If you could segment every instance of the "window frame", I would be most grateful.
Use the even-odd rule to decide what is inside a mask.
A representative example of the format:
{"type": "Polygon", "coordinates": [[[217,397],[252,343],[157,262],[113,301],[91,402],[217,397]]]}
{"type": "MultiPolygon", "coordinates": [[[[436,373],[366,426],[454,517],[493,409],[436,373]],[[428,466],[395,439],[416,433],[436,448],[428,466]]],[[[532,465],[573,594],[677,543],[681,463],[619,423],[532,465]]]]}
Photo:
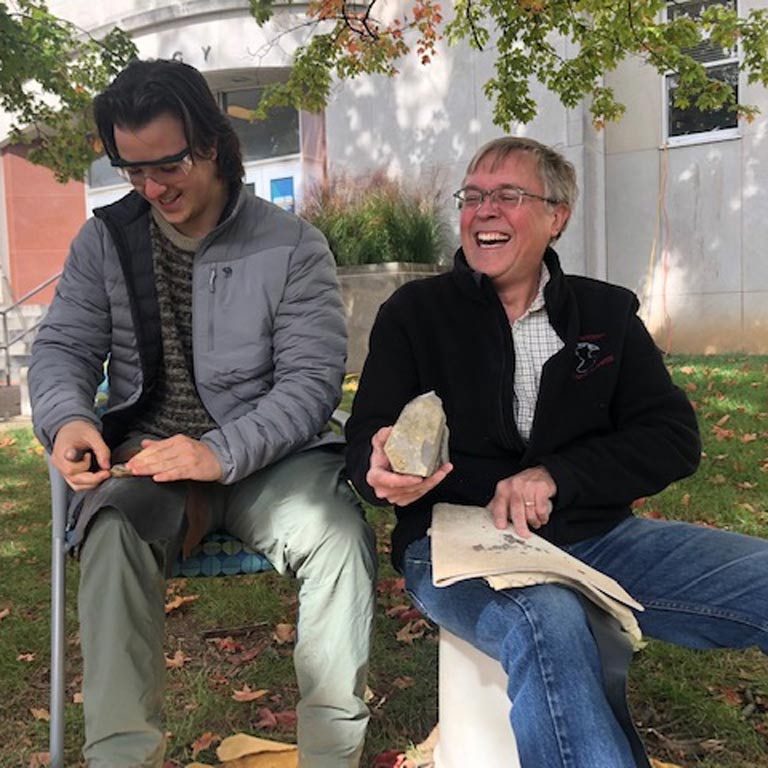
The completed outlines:
{"type": "MultiPolygon", "coordinates": [[[[683,146],[732,140],[741,138],[741,128],[737,117],[735,126],[725,128],[682,134],[674,136],[670,136],[670,111],[671,107],[670,88],[670,82],[676,73],[669,71],[664,74],[661,79],[663,133],[665,144],[670,147],[683,146]]],[[[741,87],[739,66],[741,61],[741,54],[738,43],[728,57],[700,62],[706,69],[731,65],[735,66],[737,78],[737,101],[739,88],[741,87]]],[[[692,2],[715,4],[719,0],[681,0],[678,4],[683,5],[692,2]]],[[[668,1],[663,12],[665,20],[669,20],[669,7],[675,3],[668,1]]],[[[740,15],[740,0],[732,0],[736,11],[740,15]]]]}

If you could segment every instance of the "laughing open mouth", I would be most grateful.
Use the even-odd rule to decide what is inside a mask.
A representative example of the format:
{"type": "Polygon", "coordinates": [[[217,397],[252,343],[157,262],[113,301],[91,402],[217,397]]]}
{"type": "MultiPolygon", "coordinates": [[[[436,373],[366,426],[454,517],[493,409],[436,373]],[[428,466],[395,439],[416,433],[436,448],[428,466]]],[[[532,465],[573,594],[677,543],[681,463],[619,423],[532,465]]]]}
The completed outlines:
{"type": "Polygon", "coordinates": [[[491,246],[504,244],[510,240],[511,236],[507,234],[499,232],[478,232],[475,236],[476,243],[480,246],[491,246]]]}

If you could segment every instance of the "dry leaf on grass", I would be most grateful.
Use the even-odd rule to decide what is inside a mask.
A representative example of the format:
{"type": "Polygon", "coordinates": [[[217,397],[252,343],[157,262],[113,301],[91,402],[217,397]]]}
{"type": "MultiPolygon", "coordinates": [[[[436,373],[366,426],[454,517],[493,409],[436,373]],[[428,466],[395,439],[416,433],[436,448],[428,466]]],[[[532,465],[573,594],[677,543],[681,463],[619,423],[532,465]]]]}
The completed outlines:
{"type": "Polygon", "coordinates": [[[225,637],[209,639],[209,642],[213,643],[219,652],[223,653],[232,654],[242,651],[244,647],[243,644],[235,640],[230,635],[225,637]]]}
{"type": "Polygon", "coordinates": [[[680,768],[680,765],[659,761],[660,760],[651,759],[650,761],[652,768],[680,768]]]}
{"type": "Polygon", "coordinates": [[[428,622],[422,618],[410,621],[397,633],[396,638],[399,642],[411,645],[415,640],[422,638],[429,627],[428,622]]]}
{"type": "Polygon", "coordinates": [[[273,635],[274,640],[280,645],[294,643],[296,635],[294,625],[286,623],[280,623],[276,625],[273,635]]]}
{"type": "Polygon", "coordinates": [[[50,765],[50,752],[38,752],[30,754],[30,758],[28,768],[43,768],[50,765]]]}
{"type": "Polygon", "coordinates": [[[238,733],[223,740],[216,750],[218,758],[223,762],[229,762],[249,755],[288,752],[298,753],[296,745],[258,738],[242,733],[238,733]]]}
{"type": "Polygon", "coordinates": [[[212,732],[206,732],[192,742],[192,757],[196,758],[199,753],[208,749],[214,744],[221,741],[220,737],[216,734],[212,732]]]}
{"type": "Polygon", "coordinates": [[[410,605],[406,604],[404,605],[396,605],[386,611],[386,615],[390,618],[396,618],[404,622],[410,621],[423,617],[419,610],[410,605]]]}
{"type": "Polygon", "coordinates": [[[167,669],[181,669],[185,663],[191,660],[191,657],[187,656],[184,652],[179,649],[174,653],[173,657],[169,657],[166,653],[165,658],[165,665],[167,669]]]}
{"type": "Polygon", "coordinates": [[[165,614],[167,615],[187,604],[197,600],[199,596],[195,595],[185,596],[178,595],[165,604],[165,614]]]}
{"type": "Polygon", "coordinates": [[[250,702],[261,698],[268,693],[267,689],[252,690],[246,683],[242,689],[233,691],[232,699],[238,702],[250,702]]]}
{"type": "Polygon", "coordinates": [[[83,693],[81,692],[76,692],[73,696],[73,703],[76,704],[82,704],[83,702],[83,693]]]}
{"type": "Polygon", "coordinates": [[[257,718],[254,723],[254,728],[262,730],[267,730],[279,727],[295,727],[297,722],[297,716],[295,710],[285,710],[275,712],[266,707],[261,707],[257,713],[257,718]]]}
{"type": "Polygon", "coordinates": [[[30,711],[34,719],[38,721],[42,721],[46,722],[50,721],[50,714],[48,710],[43,708],[31,708],[30,711]]]}
{"type": "Polygon", "coordinates": [[[10,615],[10,608],[5,608],[1,610],[0,611],[0,620],[2,620],[6,618],[6,617],[10,615]]]}
{"type": "Polygon", "coordinates": [[[18,655],[16,660],[26,663],[30,663],[35,661],[36,655],[33,653],[23,653],[18,655]]]}

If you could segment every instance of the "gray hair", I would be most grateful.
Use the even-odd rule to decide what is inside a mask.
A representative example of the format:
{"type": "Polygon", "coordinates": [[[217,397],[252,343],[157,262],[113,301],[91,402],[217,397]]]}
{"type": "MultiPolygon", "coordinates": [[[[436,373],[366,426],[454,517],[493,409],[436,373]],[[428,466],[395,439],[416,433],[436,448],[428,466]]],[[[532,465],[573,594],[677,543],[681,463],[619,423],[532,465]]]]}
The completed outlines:
{"type": "Polygon", "coordinates": [[[484,161],[491,158],[491,170],[496,171],[512,153],[529,153],[535,158],[539,175],[544,186],[545,196],[567,205],[572,209],[578,197],[578,189],[574,167],[565,157],[552,148],[530,138],[514,136],[505,136],[488,142],[477,151],[467,167],[466,176],[473,174],[484,161]]]}

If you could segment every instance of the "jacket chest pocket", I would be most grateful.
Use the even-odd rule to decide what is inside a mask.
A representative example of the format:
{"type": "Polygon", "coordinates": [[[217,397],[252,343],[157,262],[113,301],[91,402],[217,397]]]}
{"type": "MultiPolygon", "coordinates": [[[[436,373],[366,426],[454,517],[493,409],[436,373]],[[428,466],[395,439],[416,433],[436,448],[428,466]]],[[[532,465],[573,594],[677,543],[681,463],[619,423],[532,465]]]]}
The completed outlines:
{"type": "Polygon", "coordinates": [[[276,292],[256,270],[243,270],[228,266],[211,265],[208,269],[204,290],[199,293],[200,305],[204,307],[203,320],[198,328],[205,337],[204,347],[207,352],[225,358],[271,358],[275,316],[277,311],[276,292]]]}

